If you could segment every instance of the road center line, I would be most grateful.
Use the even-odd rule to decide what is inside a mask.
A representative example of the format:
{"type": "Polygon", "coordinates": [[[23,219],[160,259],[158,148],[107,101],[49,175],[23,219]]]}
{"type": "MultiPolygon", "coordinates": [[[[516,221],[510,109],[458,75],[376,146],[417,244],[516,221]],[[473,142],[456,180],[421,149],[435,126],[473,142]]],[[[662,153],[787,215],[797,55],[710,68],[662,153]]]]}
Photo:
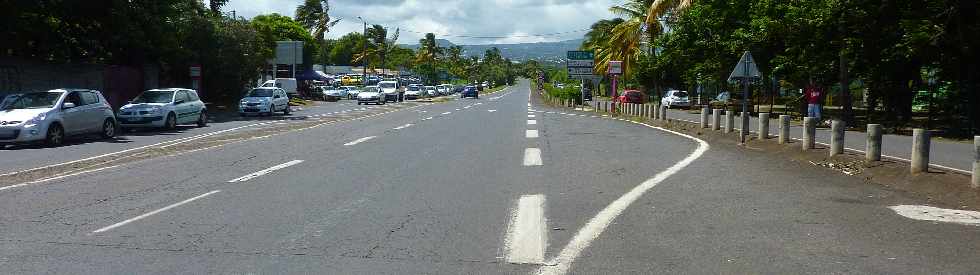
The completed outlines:
{"type": "Polygon", "coordinates": [[[406,124],[398,127],[392,128],[395,130],[400,130],[413,126],[413,124],[406,124]]]}
{"type": "Polygon", "coordinates": [[[168,210],[191,202],[211,195],[222,191],[220,190],[215,190],[174,204],[152,211],[130,219],[90,232],[94,234],[105,232],[112,229],[125,225],[129,223],[137,221],[148,217],[168,210]]]}
{"type": "Polygon", "coordinates": [[[526,138],[537,138],[539,137],[538,130],[526,130],[526,138]]]}
{"type": "Polygon", "coordinates": [[[368,136],[370,137],[366,137],[355,140],[344,144],[344,146],[351,146],[370,140],[376,138],[376,136],[368,136]]]}
{"type": "Polygon", "coordinates": [[[540,166],[544,164],[541,157],[541,150],[538,148],[526,148],[524,153],[523,166],[540,166]]]}
{"type": "Polygon", "coordinates": [[[699,158],[709,149],[709,145],[704,141],[689,135],[637,122],[632,122],[638,124],[684,137],[695,141],[699,145],[690,155],[663,171],[632,189],[608,205],[589,221],[586,225],[581,228],[559,254],[556,258],[547,263],[538,270],[536,274],[566,274],[571,267],[572,262],[579,256],[584,249],[588,248],[591,244],[612,222],[617,217],[633,203],[651,189],[669,177],[683,169],[699,158]]]}
{"type": "Polygon", "coordinates": [[[528,118],[534,118],[537,116],[533,115],[528,115],[528,118]]]}
{"type": "Polygon", "coordinates": [[[235,179],[228,181],[228,183],[240,182],[244,182],[270,173],[279,170],[304,162],[303,160],[294,160],[289,162],[288,162],[271,167],[251,174],[235,179]]]}
{"type": "Polygon", "coordinates": [[[442,115],[447,115],[453,113],[451,112],[446,112],[442,113],[442,115]]]}
{"type": "Polygon", "coordinates": [[[528,120],[527,123],[529,125],[536,125],[537,123],[537,121],[535,120],[528,120]]]}
{"type": "Polygon", "coordinates": [[[492,109],[487,111],[489,112],[493,113],[491,112],[495,112],[498,110],[492,109]]]}
{"type": "Polygon", "coordinates": [[[545,202],[545,195],[541,194],[535,195],[522,195],[518,201],[517,207],[512,211],[510,223],[508,227],[505,245],[507,251],[506,260],[511,263],[528,264],[540,264],[544,262],[544,256],[547,245],[547,223],[544,210],[545,202]]]}

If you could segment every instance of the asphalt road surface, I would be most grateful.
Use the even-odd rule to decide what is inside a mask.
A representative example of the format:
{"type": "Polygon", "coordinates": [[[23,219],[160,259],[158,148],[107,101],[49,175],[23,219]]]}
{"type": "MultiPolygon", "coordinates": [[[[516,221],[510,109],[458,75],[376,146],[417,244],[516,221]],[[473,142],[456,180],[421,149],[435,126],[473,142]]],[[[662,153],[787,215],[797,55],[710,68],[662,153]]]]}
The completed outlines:
{"type": "MultiPolygon", "coordinates": [[[[75,274],[271,273],[358,274],[665,274],[975,274],[980,268],[980,226],[912,220],[895,214],[888,206],[925,204],[919,200],[828,170],[800,165],[738,148],[707,144],[697,138],[586,113],[543,107],[531,93],[525,80],[496,94],[439,103],[409,103],[364,110],[363,117],[295,129],[280,134],[143,159],[87,173],[0,190],[0,269],[6,274],[68,273],[75,274]]],[[[60,151],[65,160],[113,151],[60,151]]]]}

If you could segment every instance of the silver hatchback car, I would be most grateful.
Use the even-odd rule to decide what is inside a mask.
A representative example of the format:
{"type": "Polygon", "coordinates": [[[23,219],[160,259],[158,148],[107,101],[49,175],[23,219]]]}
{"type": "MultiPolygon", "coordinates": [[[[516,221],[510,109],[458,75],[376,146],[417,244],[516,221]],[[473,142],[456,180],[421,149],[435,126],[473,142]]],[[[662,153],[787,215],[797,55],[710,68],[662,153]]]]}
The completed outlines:
{"type": "Polygon", "coordinates": [[[98,134],[105,138],[115,137],[117,124],[112,108],[99,91],[83,89],[57,89],[44,92],[35,92],[23,94],[0,110],[0,144],[10,144],[42,141],[51,146],[57,146],[62,144],[66,136],[72,136],[90,134],[98,134]]]}

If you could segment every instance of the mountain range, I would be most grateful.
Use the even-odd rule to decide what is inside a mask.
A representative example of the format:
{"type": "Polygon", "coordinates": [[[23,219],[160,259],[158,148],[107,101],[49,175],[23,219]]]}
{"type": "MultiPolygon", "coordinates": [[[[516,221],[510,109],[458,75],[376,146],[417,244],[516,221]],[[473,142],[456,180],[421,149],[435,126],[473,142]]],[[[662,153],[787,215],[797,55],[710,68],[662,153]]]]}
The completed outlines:
{"type": "MultiPolygon", "coordinates": [[[[522,43],[510,44],[491,44],[469,45],[460,45],[463,49],[465,56],[475,56],[479,57],[483,55],[485,51],[493,47],[499,48],[503,57],[516,61],[533,60],[559,62],[564,60],[567,51],[577,50],[583,42],[583,39],[570,40],[555,42],[522,43]]],[[[436,39],[437,45],[446,48],[457,45],[445,39],[436,39]]],[[[403,47],[415,50],[419,48],[419,44],[413,44],[409,45],[399,45],[403,47]]]]}

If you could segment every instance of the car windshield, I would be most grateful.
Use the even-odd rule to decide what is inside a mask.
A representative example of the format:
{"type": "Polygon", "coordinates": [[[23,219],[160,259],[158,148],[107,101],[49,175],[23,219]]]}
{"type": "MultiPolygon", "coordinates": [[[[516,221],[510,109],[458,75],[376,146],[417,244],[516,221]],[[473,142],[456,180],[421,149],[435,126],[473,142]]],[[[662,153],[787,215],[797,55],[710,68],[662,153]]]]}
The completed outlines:
{"type": "Polygon", "coordinates": [[[370,93],[375,93],[379,92],[377,87],[371,86],[373,87],[366,87],[363,91],[363,92],[370,93]]]}
{"type": "Polygon", "coordinates": [[[273,93],[273,91],[268,89],[253,89],[248,93],[247,97],[272,97],[273,93]]]}
{"type": "Polygon", "coordinates": [[[7,106],[4,107],[7,109],[26,109],[49,108],[53,108],[57,103],[63,92],[43,92],[39,93],[30,93],[21,95],[21,96],[7,106]]]}
{"type": "Polygon", "coordinates": [[[396,84],[391,82],[384,82],[386,83],[381,83],[379,84],[380,88],[386,88],[384,89],[395,88],[396,86],[396,84]]]}
{"type": "Polygon", "coordinates": [[[132,101],[132,103],[169,103],[173,99],[174,91],[146,91],[132,101]]]}
{"type": "Polygon", "coordinates": [[[688,97],[688,94],[685,92],[675,92],[673,95],[677,97],[684,98],[684,97],[688,97]]]}
{"type": "Polygon", "coordinates": [[[410,86],[406,89],[409,91],[418,91],[421,89],[417,86],[410,86]]]}

